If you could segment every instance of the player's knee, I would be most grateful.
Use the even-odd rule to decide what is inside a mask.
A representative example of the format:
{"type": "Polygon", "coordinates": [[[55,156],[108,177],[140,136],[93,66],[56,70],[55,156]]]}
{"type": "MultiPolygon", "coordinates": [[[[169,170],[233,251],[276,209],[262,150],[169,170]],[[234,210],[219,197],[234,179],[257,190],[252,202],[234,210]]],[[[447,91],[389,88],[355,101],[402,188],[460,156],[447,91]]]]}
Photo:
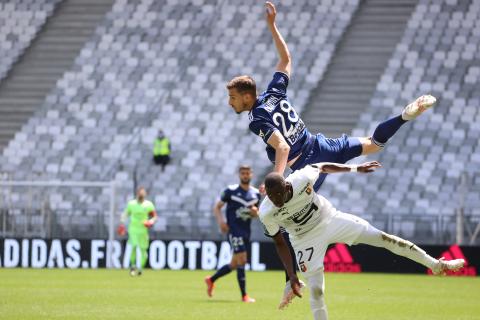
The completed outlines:
{"type": "Polygon", "coordinates": [[[237,265],[239,266],[243,266],[245,265],[247,261],[247,257],[244,255],[242,255],[238,257],[237,261],[237,265]]]}
{"type": "Polygon", "coordinates": [[[311,299],[315,300],[319,300],[319,299],[323,298],[324,294],[324,291],[322,287],[317,285],[316,285],[310,288],[310,290],[311,295],[311,299]]]}
{"type": "Polygon", "coordinates": [[[365,155],[374,153],[378,152],[383,149],[383,145],[379,145],[375,143],[372,137],[367,137],[369,138],[362,138],[360,139],[362,146],[362,155],[365,155]]]}

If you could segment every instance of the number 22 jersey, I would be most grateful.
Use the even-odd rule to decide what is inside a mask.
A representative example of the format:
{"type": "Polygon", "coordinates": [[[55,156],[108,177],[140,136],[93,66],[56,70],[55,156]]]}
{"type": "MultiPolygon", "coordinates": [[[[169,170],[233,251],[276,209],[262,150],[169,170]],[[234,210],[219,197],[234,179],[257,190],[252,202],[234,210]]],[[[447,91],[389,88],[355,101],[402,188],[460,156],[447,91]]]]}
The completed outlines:
{"type": "Polygon", "coordinates": [[[266,149],[268,157],[272,163],[275,161],[275,150],[267,143],[271,136],[275,131],[279,131],[283,136],[290,147],[288,161],[289,161],[300,155],[302,151],[311,141],[309,132],[304,123],[291,104],[286,94],[286,92],[289,80],[288,76],[284,73],[278,71],[274,73],[272,81],[269,84],[267,90],[258,97],[255,104],[249,114],[250,123],[249,128],[253,133],[261,137],[267,145],[266,149]]]}

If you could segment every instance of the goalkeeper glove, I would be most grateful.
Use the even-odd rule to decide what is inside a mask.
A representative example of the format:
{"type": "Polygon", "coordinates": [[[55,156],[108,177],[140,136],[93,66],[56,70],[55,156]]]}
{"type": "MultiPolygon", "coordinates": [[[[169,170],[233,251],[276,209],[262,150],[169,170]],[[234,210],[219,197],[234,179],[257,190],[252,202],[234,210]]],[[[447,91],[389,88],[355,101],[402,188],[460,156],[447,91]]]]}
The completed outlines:
{"type": "Polygon", "coordinates": [[[126,234],[126,229],[124,224],[120,224],[117,229],[117,231],[118,235],[123,236],[126,234]]]}
{"type": "Polygon", "coordinates": [[[145,220],[147,221],[143,221],[145,222],[143,223],[145,227],[149,228],[153,226],[154,222],[151,220],[145,220]]]}

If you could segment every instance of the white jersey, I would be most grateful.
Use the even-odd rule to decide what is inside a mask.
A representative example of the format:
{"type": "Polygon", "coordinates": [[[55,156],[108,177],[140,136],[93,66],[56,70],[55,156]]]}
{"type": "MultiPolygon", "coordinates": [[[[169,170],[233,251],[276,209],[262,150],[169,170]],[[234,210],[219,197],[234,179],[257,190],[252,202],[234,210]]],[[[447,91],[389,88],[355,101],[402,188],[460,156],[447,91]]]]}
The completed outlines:
{"type": "Polygon", "coordinates": [[[320,173],[319,167],[309,165],[304,168],[296,171],[289,175],[285,180],[292,184],[293,192],[292,198],[280,208],[276,207],[267,196],[259,207],[259,217],[263,224],[265,229],[266,236],[273,236],[279,232],[282,226],[290,235],[291,240],[294,241],[300,238],[305,234],[320,224],[327,221],[331,216],[331,212],[335,210],[329,201],[325,198],[315,193],[313,186],[320,173]]]}

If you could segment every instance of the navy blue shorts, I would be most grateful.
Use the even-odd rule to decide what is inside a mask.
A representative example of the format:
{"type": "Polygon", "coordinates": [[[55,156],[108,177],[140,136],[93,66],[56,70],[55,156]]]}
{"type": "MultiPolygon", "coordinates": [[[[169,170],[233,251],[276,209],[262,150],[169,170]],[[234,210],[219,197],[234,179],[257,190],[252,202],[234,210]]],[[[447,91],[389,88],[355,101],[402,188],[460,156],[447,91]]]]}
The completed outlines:
{"type": "Polygon", "coordinates": [[[247,247],[249,243],[249,239],[247,237],[239,235],[235,235],[229,232],[228,237],[231,247],[234,254],[245,252],[247,251],[247,247]]]}
{"type": "MultiPolygon", "coordinates": [[[[362,146],[360,140],[354,137],[349,137],[344,134],[339,138],[331,139],[333,138],[327,138],[322,134],[318,133],[315,137],[314,135],[310,136],[311,141],[291,168],[294,171],[301,169],[308,165],[323,162],[345,163],[350,160],[361,155],[362,151],[362,146]]],[[[327,174],[321,174],[313,187],[316,193],[325,179],[327,174]]]]}

